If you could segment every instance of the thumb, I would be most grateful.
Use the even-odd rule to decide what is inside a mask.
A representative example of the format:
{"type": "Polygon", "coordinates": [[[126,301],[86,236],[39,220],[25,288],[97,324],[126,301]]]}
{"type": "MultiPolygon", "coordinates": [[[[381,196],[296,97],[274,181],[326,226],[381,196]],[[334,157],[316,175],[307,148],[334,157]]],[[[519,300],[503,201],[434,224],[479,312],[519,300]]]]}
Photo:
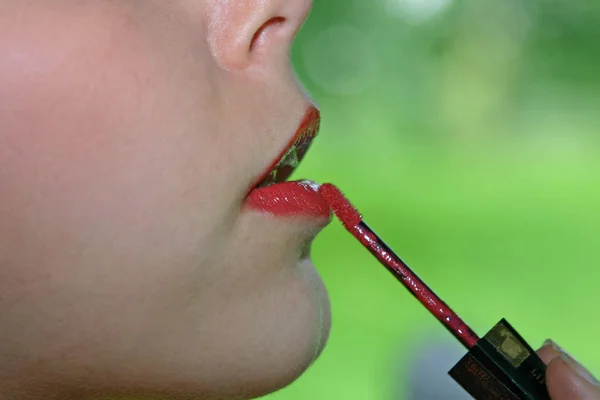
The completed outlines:
{"type": "Polygon", "coordinates": [[[546,373],[547,383],[549,393],[552,400],[600,400],[600,382],[586,369],[572,357],[554,343],[548,343],[558,355],[549,362],[546,373]]]}

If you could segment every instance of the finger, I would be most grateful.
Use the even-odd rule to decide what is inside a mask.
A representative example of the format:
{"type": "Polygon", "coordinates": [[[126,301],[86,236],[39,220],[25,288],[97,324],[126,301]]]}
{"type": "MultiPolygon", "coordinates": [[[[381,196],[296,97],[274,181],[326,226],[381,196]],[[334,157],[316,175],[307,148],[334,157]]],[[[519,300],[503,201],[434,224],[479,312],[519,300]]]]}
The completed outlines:
{"type": "Polygon", "coordinates": [[[561,349],[556,343],[549,339],[544,342],[543,346],[537,351],[538,355],[547,366],[554,358],[561,356],[560,355],[561,349]]]}
{"type": "Polygon", "coordinates": [[[600,383],[582,366],[565,352],[561,352],[559,356],[554,358],[549,364],[546,372],[547,384],[549,393],[552,400],[600,400],[600,383]]]}

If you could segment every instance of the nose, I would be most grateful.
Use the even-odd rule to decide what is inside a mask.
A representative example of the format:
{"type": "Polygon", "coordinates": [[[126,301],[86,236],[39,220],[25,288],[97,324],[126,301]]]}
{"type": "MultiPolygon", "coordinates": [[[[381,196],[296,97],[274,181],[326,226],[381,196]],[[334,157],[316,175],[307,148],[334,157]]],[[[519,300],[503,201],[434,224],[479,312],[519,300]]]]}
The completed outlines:
{"type": "Polygon", "coordinates": [[[288,59],[294,37],[306,19],[312,6],[312,0],[215,0],[209,12],[208,35],[209,44],[215,60],[225,69],[232,70],[241,70],[267,63],[271,60],[284,58],[288,59]]]}

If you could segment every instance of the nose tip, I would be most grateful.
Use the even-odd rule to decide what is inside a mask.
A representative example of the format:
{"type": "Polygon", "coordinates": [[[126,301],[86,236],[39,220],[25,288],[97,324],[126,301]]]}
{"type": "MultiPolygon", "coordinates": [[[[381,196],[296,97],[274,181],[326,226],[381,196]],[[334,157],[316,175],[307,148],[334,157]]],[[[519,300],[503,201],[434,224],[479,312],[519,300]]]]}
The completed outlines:
{"type": "Polygon", "coordinates": [[[282,14],[287,15],[287,19],[292,33],[292,39],[298,31],[302,26],[306,20],[312,8],[313,2],[312,0],[297,0],[299,1],[282,0],[283,6],[282,14]]]}
{"type": "Polygon", "coordinates": [[[279,53],[287,57],[293,40],[295,36],[305,21],[312,7],[312,0],[236,0],[232,3],[218,1],[210,17],[212,22],[209,26],[209,41],[215,58],[221,66],[227,69],[244,69],[257,62],[262,62],[270,56],[276,57],[279,53]]]}

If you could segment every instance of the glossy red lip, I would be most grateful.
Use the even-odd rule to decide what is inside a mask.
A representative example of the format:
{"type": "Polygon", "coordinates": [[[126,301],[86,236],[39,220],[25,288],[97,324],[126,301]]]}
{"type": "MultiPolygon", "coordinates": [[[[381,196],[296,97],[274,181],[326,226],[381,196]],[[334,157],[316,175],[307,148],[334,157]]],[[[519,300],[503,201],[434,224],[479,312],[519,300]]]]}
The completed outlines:
{"type": "Polygon", "coordinates": [[[277,159],[252,188],[245,201],[245,205],[254,210],[278,216],[307,216],[330,220],[330,211],[329,207],[318,193],[318,185],[311,181],[285,182],[289,177],[304,157],[317,134],[320,126],[320,114],[317,108],[310,106],[295,135],[277,159]]]}
{"type": "Polygon", "coordinates": [[[284,182],[266,187],[258,188],[252,191],[246,200],[246,205],[250,208],[257,211],[277,216],[285,216],[289,217],[300,216],[315,218],[323,222],[328,222],[331,218],[331,213],[330,208],[318,191],[318,185],[310,181],[298,181],[294,182],[284,182]]]}
{"type": "Polygon", "coordinates": [[[320,111],[315,107],[311,105],[299,126],[295,134],[281,154],[276,158],[272,164],[263,174],[251,188],[261,187],[283,182],[287,180],[303,158],[317,135],[320,127],[320,111]]]}

